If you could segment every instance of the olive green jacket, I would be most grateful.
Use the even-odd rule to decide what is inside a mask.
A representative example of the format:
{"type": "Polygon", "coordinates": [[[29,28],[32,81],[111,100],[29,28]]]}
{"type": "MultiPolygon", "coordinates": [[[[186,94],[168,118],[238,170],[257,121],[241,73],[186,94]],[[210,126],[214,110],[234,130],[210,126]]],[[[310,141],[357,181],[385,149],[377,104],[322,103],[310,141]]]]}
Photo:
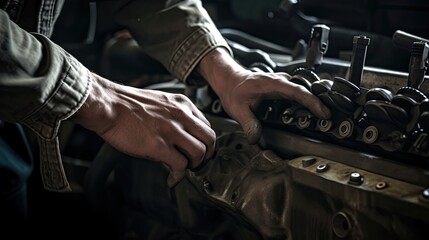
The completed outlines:
{"type": "MultiPolygon", "coordinates": [[[[73,115],[82,105],[87,98],[92,81],[90,71],[77,60],[49,39],[53,26],[62,6],[62,1],[48,0],[37,1],[29,0],[0,0],[0,24],[0,119],[23,124],[37,133],[39,142],[41,174],[45,189],[53,191],[71,191],[62,163],[57,134],[61,122],[73,115]]],[[[209,51],[220,46],[229,48],[200,2],[196,0],[171,1],[151,0],[129,1],[115,1],[111,10],[115,17],[116,23],[127,28],[145,52],[159,61],[176,77],[185,81],[198,63],[209,51]]]]}

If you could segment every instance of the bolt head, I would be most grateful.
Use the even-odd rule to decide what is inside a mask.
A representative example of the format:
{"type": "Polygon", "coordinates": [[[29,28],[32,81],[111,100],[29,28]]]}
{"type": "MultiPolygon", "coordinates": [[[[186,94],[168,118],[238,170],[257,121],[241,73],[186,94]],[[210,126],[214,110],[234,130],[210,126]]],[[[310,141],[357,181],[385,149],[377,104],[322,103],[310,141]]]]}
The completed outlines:
{"type": "Polygon", "coordinates": [[[376,189],[379,190],[383,189],[387,187],[387,183],[383,181],[382,182],[378,182],[376,185],[376,189]]]}
{"type": "Polygon", "coordinates": [[[425,189],[424,189],[422,193],[422,197],[425,199],[429,200],[429,188],[425,189]]]}
{"type": "Polygon", "coordinates": [[[328,165],[326,164],[321,164],[316,167],[316,171],[320,173],[324,172],[328,170],[328,165]]]}
{"type": "Polygon", "coordinates": [[[356,172],[352,172],[350,176],[349,181],[350,184],[359,185],[363,183],[363,176],[360,174],[356,172]]]}

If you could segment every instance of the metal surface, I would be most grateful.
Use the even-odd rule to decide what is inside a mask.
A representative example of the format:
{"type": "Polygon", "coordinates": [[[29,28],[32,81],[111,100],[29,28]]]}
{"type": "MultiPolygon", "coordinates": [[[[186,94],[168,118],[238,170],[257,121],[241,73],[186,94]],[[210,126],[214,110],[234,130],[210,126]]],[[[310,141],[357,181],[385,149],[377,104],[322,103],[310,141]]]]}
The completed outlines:
{"type": "MultiPolygon", "coordinates": [[[[190,88],[177,81],[171,84],[153,85],[154,89],[187,94],[205,114],[217,136],[215,156],[196,170],[186,172],[186,178],[173,189],[168,189],[164,182],[152,176],[167,176],[167,171],[159,166],[136,162],[122,161],[115,170],[115,181],[121,189],[127,189],[118,195],[124,198],[131,218],[141,214],[146,218],[144,222],[134,221],[133,230],[159,240],[171,226],[182,234],[186,232],[187,239],[357,239],[427,239],[426,231],[429,226],[429,120],[428,79],[424,74],[427,61],[427,48],[415,48],[410,63],[410,73],[375,67],[365,66],[369,38],[358,35],[349,44],[355,46],[350,61],[325,57],[328,41],[328,28],[305,19],[296,5],[297,1],[284,1],[283,11],[289,13],[291,19],[300,20],[303,31],[307,31],[309,26],[313,27],[306,55],[296,59],[283,49],[235,31],[225,31],[237,61],[252,71],[265,72],[279,71],[291,74],[291,82],[303,86],[317,96],[331,109],[332,119],[319,119],[301,105],[287,99],[270,99],[262,102],[254,112],[261,122],[262,137],[258,144],[249,145],[240,126],[227,115],[215,93],[207,86],[200,88],[190,88]]],[[[98,185],[100,174],[91,171],[98,185]]],[[[98,192],[93,191],[94,199],[101,201],[98,192]]],[[[407,46],[410,41],[394,40],[407,46]]],[[[377,43],[377,38],[371,38],[372,47],[377,43]]],[[[299,51],[304,44],[298,43],[299,51]]]]}
{"type": "MultiPolygon", "coordinates": [[[[249,145],[239,127],[224,129],[233,122],[224,123],[228,117],[205,111],[218,135],[215,157],[199,171],[187,173],[187,180],[202,197],[231,215],[246,229],[264,239],[426,239],[425,229],[429,226],[429,159],[426,118],[427,112],[427,96],[416,88],[408,86],[410,74],[383,69],[364,66],[369,39],[362,36],[355,36],[352,62],[326,58],[319,64],[313,64],[314,57],[276,64],[275,71],[283,71],[292,74],[291,82],[301,85],[311,91],[331,109],[332,118],[328,120],[318,119],[297,103],[286,100],[269,100],[262,102],[255,112],[262,122],[262,138],[257,145],[249,145]]],[[[411,74],[413,82],[427,82],[427,76],[411,74]]],[[[422,61],[411,60],[413,69],[421,70],[422,61]]]]}
{"type": "MultiPolygon", "coordinates": [[[[423,199],[425,187],[375,173],[317,156],[302,156],[289,160],[280,157],[270,150],[264,150],[256,145],[248,145],[243,133],[239,131],[219,136],[216,157],[198,172],[188,172],[187,179],[204,198],[230,214],[245,228],[260,234],[260,239],[425,239],[426,235],[424,229],[429,226],[429,203],[423,199]]],[[[306,147],[315,150],[309,146],[306,147]]]]}
{"type": "Polygon", "coordinates": [[[362,77],[362,74],[365,63],[367,51],[367,49],[370,43],[370,39],[365,36],[355,36],[353,40],[353,52],[351,64],[350,68],[350,72],[349,81],[356,85],[356,86],[360,86],[361,81],[362,77]]]}
{"type": "Polygon", "coordinates": [[[392,160],[388,158],[369,153],[348,148],[342,146],[303,136],[297,134],[268,127],[264,127],[262,144],[264,149],[271,149],[281,156],[291,158],[316,154],[318,156],[330,159],[361,169],[381,174],[407,182],[425,186],[429,186],[429,170],[426,168],[422,168],[392,160]]]}

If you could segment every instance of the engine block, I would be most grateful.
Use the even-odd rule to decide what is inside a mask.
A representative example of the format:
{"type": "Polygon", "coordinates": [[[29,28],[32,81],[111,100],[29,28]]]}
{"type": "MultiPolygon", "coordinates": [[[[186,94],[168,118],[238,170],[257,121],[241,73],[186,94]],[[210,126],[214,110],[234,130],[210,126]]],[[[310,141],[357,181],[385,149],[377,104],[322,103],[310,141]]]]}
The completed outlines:
{"type": "Polygon", "coordinates": [[[198,172],[190,172],[187,177],[192,186],[206,199],[230,213],[262,239],[426,239],[424,231],[429,223],[429,98],[429,82],[426,75],[428,59],[428,43],[420,41],[414,42],[411,49],[409,73],[365,66],[365,58],[370,39],[359,34],[353,38],[353,52],[349,61],[322,57],[328,45],[329,27],[317,24],[312,31],[306,57],[284,63],[273,61],[255,62],[247,66],[254,71],[280,71],[288,73],[292,76],[290,81],[303,86],[321,99],[332,111],[332,119],[319,119],[306,109],[295,102],[282,99],[265,100],[255,111],[263,126],[263,136],[258,145],[252,146],[248,144],[239,128],[224,127],[232,125],[215,95],[208,89],[201,89],[196,93],[198,105],[207,114],[219,136],[216,157],[198,172]]]}

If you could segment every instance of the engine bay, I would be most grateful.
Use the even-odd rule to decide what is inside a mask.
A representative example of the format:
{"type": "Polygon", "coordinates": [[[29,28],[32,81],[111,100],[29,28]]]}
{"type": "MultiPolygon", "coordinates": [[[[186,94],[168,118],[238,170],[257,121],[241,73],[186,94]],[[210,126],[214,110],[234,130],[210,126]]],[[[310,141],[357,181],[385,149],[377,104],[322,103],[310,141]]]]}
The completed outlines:
{"type": "MultiPolygon", "coordinates": [[[[264,239],[425,239],[422,231],[428,223],[427,214],[428,157],[427,126],[428,82],[425,76],[427,68],[427,43],[418,38],[411,44],[403,42],[409,35],[400,31],[396,31],[392,41],[398,41],[398,45],[411,45],[409,71],[403,72],[364,66],[370,39],[365,35],[355,35],[352,40],[353,48],[350,61],[322,57],[329,46],[329,26],[316,24],[311,31],[305,56],[287,62],[275,61],[266,53],[237,46],[236,56],[242,56],[247,60],[256,59],[247,67],[255,71],[275,72],[279,71],[289,73],[292,81],[304,87],[320,98],[332,111],[332,120],[318,119],[298,104],[285,100],[267,100],[261,103],[256,113],[263,124],[263,138],[259,144],[260,150],[248,145],[239,134],[220,134],[218,156],[201,171],[189,175],[190,182],[207,198],[250,223],[264,239]]],[[[208,92],[195,95],[209,98],[198,102],[210,103],[201,108],[216,116],[222,116],[222,109],[214,96],[208,92]]],[[[225,125],[217,120],[213,127],[225,125]]]]}
{"type": "MultiPolygon", "coordinates": [[[[266,99],[253,111],[262,124],[262,138],[256,145],[249,144],[238,124],[225,113],[217,96],[208,86],[187,86],[171,76],[157,63],[144,56],[132,40],[110,37],[107,42],[103,24],[97,27],[94,39],[104,39],[103,44],[94,46],[86,35],[70,42],[60,31],[52,37],[86,65],[112,80],[121,79],[126,84],[187,95],[206,116],[217,135],[216,156],[196,171],[188,171],[185,179],[172,190],[165,183],[168,172],[160,165],[121,154],[78,126],[66,126],[61,131],[63,141],[64,167],[74,189],[74,193],[61,195],[55,204],[65,202],[77,207],[69,210],[70,216],[79,215],[77,222],[70,217],[66,222],[74,228],[70,237],[82,235],[118,239],[424,239],[429,222],[429,78],[427,74],[429,47],[429,28],[425,25],[429,4],[418,1],[343,1],[285,0],[257,1],[223,0],[203,2],[240,64],[253,71],[268,72],[285,72],[291,76],[290,80],[311,92],[331,109],[332,119],[319,119],[297,103],[284,99],[266,99]],[[135,64],[139,59],[145,67],[135,64]]],[[[93,2],[89,6],[89,21],[107,22],[110,17],[102,14],[102,4],[110,1],[101,1],[95,9],[93,2]]],[[[35,200],[44,200],[43,207],[49,207],[54,220],[60,218],[50,203],[38,195],[35,200]]],[[[73,39],[78,37],[76,25],[64,29],[73,39]]],[[[75,19],[76,15],[66,13],[66,19],[57,24],[67,23],[67,17],[75,19]]]]}
{"type": "MultiPolygon", "coordinates": [[[[332,118],[328,120],[318,119],[299,104],[282,99],[267,100],[261,103],[255,113],[263,124],[263,138],[257,146],[249,146],[239,130],[233,131],[228,126],[221,104],[210,89],[197,89],[193,95],[198,106],[211,117],[213,128],[218,130],[217,156],[201,170],[188,175],[189,183],[208,200],[235,217],[262,239],[425,239],[424,230],[428,223],[428,130],[429,82],[427,78],[428,50],[427,39],[399,30],[394,31],[390,39],[365,32],[340,30],[334,26],[332,37],[330,25],[316,23],[308,33],[308,39],[297,41],[292,51],[285,50],[282,46],[253,37],[236,29],[220,29],[232,48],[237,61],[253,71],[272,72],[285,72],[291,75],[291,81],[304,87],[320,98],[332,110],[332,118]],[[375,64],[377,55],[370,53],[370,45],[381,46],[387,44],[408,52],[408,69],[379,67],[366,64],[367,56],[371,56],[375,64]],[[337,58],[324,56],[338,39],[349,39],[349,51],[341,51],[337,58]]],[[[283,1],[283,10],[294,11],[293,1],[283,1]]],[[[288,19],[295,24],[294,18],[299,12],[288,12],[288,19]]],[[[189,197],[190,206],[199,201],[189,197]]],[[[384,66],[394,66],[385,59],[384,66]]],[[[387,56],[377,56],[382,59],[387,56]]]]}

